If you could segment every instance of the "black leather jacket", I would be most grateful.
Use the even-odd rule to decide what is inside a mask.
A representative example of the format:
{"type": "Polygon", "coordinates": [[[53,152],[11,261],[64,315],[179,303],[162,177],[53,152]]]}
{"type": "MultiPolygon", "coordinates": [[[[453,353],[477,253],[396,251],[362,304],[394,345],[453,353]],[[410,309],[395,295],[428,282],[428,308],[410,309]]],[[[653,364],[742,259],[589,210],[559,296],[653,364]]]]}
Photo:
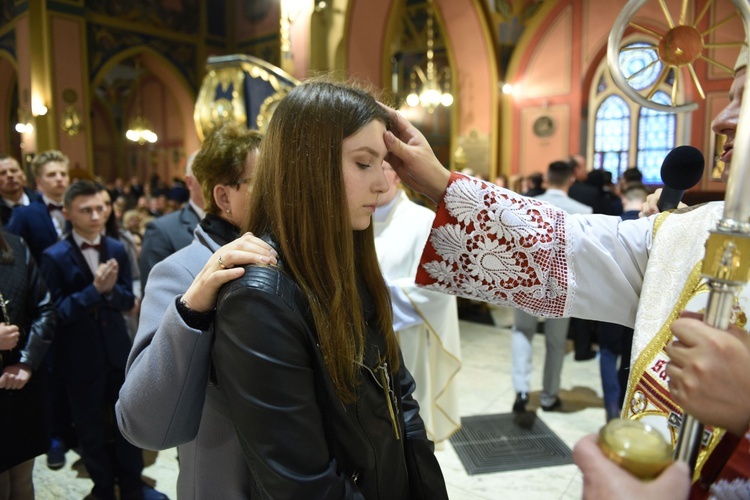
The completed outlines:
{"type": "MultiPolygon", "coordinates": [[[[255,484],[252,498],[317,499],[351,498],[386,499],[418,498],[431,499],[447,498],[445,483],[434,453],[434,444],[427,438],[417,402],[413,399],[414,381],[402,363],[397,375],[386,377],[378,356],[385,351],[385,342],[379,331],[368,329],[364,365],[361,370],[356,403],[343,405],[335,392],[321,352],[305,296],[281,267],[248,266],[241,278],[224,286],[220,294],[217,309],[213,360],[219,389],[226,395],[233,420],[255,484]]],[[[376,325],[374,310],[363,296],[367,325],[376,325]]]]}
{"type": "Polygon", "coordinates": [[[7,264],[0,264],[0,293],[7,302],[5,310],[10,318],[5,318],[0,311],[0,320],[19,327],[20,335],[17,347],[13,351],[0,351],[0,369],[18,363],[28,364],[33,370],[38,369],[54,337],[56,324],[56,314],[50,295],[27,245],[17,236],[5,232],[1,235],[14,253],[14,262],[7,264]]]}

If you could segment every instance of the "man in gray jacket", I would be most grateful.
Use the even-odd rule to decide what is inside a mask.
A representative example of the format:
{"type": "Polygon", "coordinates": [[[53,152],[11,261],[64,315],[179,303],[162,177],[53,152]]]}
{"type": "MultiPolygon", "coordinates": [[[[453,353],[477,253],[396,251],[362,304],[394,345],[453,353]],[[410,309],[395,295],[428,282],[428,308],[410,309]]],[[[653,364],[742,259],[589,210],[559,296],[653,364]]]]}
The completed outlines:
{"type": "MultiPolygon", "coordinates": [[[[529,401],[530,381],[532,370],[532,340],[538,325],[538,318],[519,309],[515,309],[512,331],[512,376],[516,397],[513,407],[513,412],[524,412],[529,401]]],[[[562,368],[570,318],[546,318],[544,325],[546,352],[543,379],[543,389],[539,400],[544,411],[553,411],[561,409],[562,403],[558,396],[562,368]]],[[[567,162],[557,161],[549,165],[547,175],[547,190],[534,199],[548,202],[572,214],[576,213],[587,214],[592,213],[592,208],[569,197],[568,192],[571,185],[576,181],[571,164],[567,162]]]]}
{"type": "Polygon", "coordinates": [[[187,162],[185,177],[186,185],[190,193],[189,201],[181,209],[156,219],[151,222],[146,226],[140,258],[141,296],[145,290],[147,280],[152,268],[158,263],[177,251],[189,245],[193,240],[193,233],[197,225],[204,217],[204,203],[200,185],[192,173],[192,163],[194,156],[190,156],[187,162]]]}
{"type": "Polygon", "coordinates": [[[270,245],[248,233],[240,236],[239,222],[245,214],[248,189],[241,189],[251,176],[260,136],[255,132],[226,125],[207,139],[195,162],[195,172],[206,192],[206,215],[195,230],[195,238],[192,243],[158,263],[153,269],[145,292],[138,331],[128,359],[126,377],[116,407],[116,416],[121,433],[131,442],[147,449],[160,450],[179,446],[180,467],[177,489],[179,499],[204,498],[238,499],[247,498],[251,479],[223,394],[208,380],[213,339],[212,323],[219,290],[223,284],[242,275],[246,264],[276,264],[270,245]],[[246,152],[246,158],[235,158],[235,151],[246,152]]]}

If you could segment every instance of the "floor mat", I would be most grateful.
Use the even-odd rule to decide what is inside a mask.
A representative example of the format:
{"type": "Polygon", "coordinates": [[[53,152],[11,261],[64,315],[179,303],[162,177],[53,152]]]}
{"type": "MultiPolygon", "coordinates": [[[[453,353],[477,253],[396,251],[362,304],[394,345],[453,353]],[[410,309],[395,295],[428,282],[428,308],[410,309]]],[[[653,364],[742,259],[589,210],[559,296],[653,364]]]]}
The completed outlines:
{"type": "Polygon", "coordinates": [[[462,462],[466,471],[469,475],[571,464],[573,463],[571,450],[542,420],[538,419],[535,413],[528,412],[521,414],[502,414],[461,417],[462,428],[449,439],[462,462]]]}

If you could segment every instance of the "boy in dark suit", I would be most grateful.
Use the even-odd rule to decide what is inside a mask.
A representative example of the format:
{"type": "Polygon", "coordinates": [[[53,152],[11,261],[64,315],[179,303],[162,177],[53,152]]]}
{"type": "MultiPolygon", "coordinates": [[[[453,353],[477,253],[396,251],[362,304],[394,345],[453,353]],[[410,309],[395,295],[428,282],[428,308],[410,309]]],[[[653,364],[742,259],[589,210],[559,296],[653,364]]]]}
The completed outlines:
{"type": "Polygon", "coordinates": [[[24,207],[19,207],[13,211],[6,230],[21,237],[26,241],[33,256],[39,263],[43,251],[58,241],[65,231],[65,218],[62,212],[62,201],[64,193],[69,184],[69,160],[62,152],[51,150],[38,154],[31,163],[32,172],[35,177],[36,184],[41,196],[24,207]]]}
{"type": "Polygon", "coordinates": [[[73,183],[65,192],[63,213],[72,226],[71,234],[43,252],[41,263],[42,273],[51,293],[59,317],[56,342],[54,346],[56,375],[62,379],[68,398],[85,466],[94,484],[91,497],[98,499],[115,499],[115,485],[119,485],[120,499],[166,498],[153,489],[145,488],[140,476],[143,468],[142,452],[123,438],[110,416],[124,380],[124,369],[131,344],[122,313],[131,309],[134,301],[129,263],[125,248],[119,241],[103,236],[105,206],[98,186],[86,180],[73,183]]]}

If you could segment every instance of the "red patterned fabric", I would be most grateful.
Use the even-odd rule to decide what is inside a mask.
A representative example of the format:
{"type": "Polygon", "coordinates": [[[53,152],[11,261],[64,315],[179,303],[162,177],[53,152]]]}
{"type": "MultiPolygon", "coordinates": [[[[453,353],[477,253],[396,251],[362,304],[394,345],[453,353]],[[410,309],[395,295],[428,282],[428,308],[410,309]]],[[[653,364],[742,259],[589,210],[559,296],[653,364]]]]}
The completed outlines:
{"type": "Polygon", "coordinates": [[[699,479],[693,483],[690,493],[689,500],[695,500],[711,499],[718,500],[733,500],[750,498],[750,440],[747,433],[742,438],[726,433],[722,440],[709,458],[702,470],[699,479]]]}
{"type": "Polygon", "coordinates": [[[430,239],[422,255],[416,282],[428,288],[482,301],[518,307],[534,314],[555,317],[569,315],[569,305],[575,280],[567,259],[568,247],[566,224],[567,216],[565,212],[547,203],[523,197],[515,193],[464,175],[453,173],[435,218],[430,239]]]}

